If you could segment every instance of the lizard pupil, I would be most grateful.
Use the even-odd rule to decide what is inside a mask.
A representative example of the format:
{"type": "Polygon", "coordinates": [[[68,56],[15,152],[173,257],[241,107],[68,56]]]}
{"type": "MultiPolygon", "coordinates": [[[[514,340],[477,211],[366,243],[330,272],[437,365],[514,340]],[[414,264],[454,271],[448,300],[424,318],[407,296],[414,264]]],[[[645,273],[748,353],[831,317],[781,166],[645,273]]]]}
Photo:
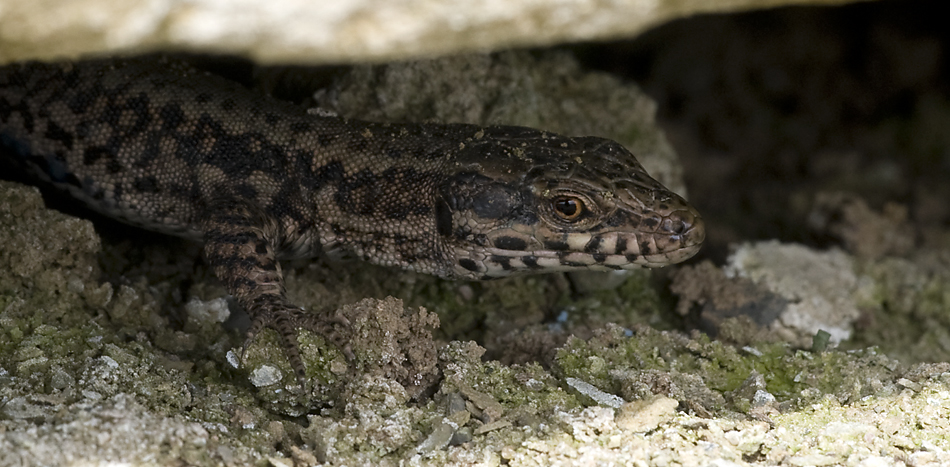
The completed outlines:
{"type": "Polygon", "coordinates": [[[569,221],[576,220],[580,215],[583,209],[583,204],[581,200],[573,197],[568,197],[559,197],[555,199],[553,204],[555,212],[563,219],[569,221]]]}

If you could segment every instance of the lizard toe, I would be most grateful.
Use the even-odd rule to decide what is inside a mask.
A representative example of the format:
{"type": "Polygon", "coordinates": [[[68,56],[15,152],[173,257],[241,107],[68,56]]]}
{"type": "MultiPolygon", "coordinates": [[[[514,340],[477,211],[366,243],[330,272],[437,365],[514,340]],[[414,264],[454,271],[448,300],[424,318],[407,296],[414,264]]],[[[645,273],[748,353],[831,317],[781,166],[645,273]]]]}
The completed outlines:
{"type": "Polygon", "coordinates": [[[242,362],[248,347],[252,344],[259,332],[265,328],[270,328],[276,331],[282,348],[301,387],[306,387],[306,366],[301,355],[299,343],[297,339],[299,329],[305,329],[324,338],[328,342],[340,349],[349,362],[354,360],[355,356],[352,351],[349,341],[351,324],[347,318],[338,312],[310,313],[304,310],[290,306],[284,306],[270,309],[266,312],[256,314],[247,332],[241,355],[242,362]]]}

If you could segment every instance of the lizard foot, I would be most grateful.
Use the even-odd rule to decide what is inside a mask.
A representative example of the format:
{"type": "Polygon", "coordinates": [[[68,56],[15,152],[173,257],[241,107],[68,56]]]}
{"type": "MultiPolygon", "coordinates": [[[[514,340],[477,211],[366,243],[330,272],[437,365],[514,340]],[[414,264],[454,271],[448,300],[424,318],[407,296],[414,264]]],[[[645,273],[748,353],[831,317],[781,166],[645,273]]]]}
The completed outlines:
{"type": "Polygon", "coordinates": [[[270,307],[265,311],[258,312],[254,316],[242,349],[241,361],[243,361],[245,353],[260,331],[267,327],[276,331],[285,355],[289,362],[301,387],[306,389],[306,367],[301,356],[297,337],[299,328],[305,329],[322,337],[340,349],[349,362],[353,360],[354,355],[349,344],[349,334],[350,322],[342,315],[337,312],[310,313],[300,308],[285,305],[274,307],[270,307]]]}

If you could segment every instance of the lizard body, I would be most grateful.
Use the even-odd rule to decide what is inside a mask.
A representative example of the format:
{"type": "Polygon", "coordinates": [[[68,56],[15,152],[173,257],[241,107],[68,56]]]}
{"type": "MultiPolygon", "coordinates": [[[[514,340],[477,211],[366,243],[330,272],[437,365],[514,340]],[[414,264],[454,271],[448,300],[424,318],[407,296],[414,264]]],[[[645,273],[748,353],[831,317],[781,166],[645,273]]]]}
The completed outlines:
{"type": "Polygon", "coordinates": [[[275,328],[299,379],[305,370],[297,349],[296,332],[302,326],[346,347],[330,318],[305,314],[286,299],[279,259],[346,253],[378,264],[458,279],[486,279],[524,273],[586,269],[608,270],[663,266],[685,260],[697,252],[704,238],[703,220],[689,204],[651,178],[631,153],[614,141],[591,137],[568,137],[523,127],[452,124],[383,124],[312,115],[296,106],[268,98],[175,61],[154,58],[45,64],[33,62],[0,66],[0,152],[103,214],[143,228],[204,241],[205,258],[252,319],[249,340],[264,327],[275,328]]]}

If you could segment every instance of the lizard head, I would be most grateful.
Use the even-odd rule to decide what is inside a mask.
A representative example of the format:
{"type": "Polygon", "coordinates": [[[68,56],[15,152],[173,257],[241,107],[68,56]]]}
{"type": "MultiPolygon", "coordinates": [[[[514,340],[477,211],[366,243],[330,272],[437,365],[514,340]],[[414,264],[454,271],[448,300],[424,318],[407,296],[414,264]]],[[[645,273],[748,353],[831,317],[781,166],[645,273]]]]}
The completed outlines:
{"type": "Polygon", "coordinates": [[[617,142],[595,137],[572,138],[520,127],[489,127],[481,130],[461,147],[452,159],[451,176],[439,187],[436,213],[438,230],[447,254],[454,259],[454,277],[485,279],[524,273],[585,269],[596,270],[618,270],[669,265],[691,258],[699,249],[705,237],[704,225],[698,212],[683,199],[650,177],[632,154],[617,142]]]}

